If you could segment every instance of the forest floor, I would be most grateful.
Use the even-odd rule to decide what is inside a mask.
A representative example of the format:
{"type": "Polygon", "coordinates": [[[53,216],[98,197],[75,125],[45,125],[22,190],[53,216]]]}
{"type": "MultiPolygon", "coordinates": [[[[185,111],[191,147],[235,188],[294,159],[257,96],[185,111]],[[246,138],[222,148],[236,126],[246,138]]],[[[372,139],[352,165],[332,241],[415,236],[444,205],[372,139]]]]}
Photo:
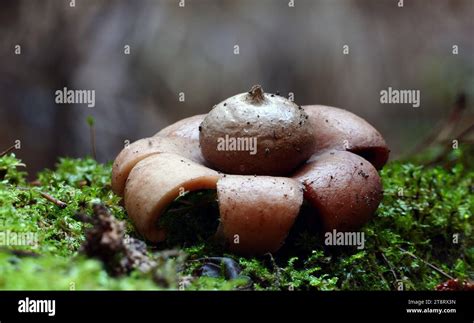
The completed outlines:
{"type": "MultiPolygon", "coordinates": [[[[0,157],[0,289],[17,290],[178,289],[319,290],[432,290],[447,280],[470,281],[474,279],[473,191],[474,165],[474,148],[466,146],[453,150],[434,164],[429,162],[436,150],[402,161],[392,161],[380,172],[384,188],[384,198],[374,218],[363,229],[365,236],[365,247],[361,251],[355,247],[327,247],[319,234],[296,228],[290,234],[284,247],[278,253],[248,258],[227,253],[205,237],[197,235],[191,241],[178,239],[153,246],[145,244],[129,222],[119,197],[112,193],[110,186],[111,164],[100,164],[91,159],[60,159],[55,169],[41,171],[33,183],[26,180],[27,168],[13,153],[0,157]]],[[[213,191],[185,195],[168,209],[179,203],[207,199],[211,202],[205,212],[216,212],[212,205],[213,191]]],[[[185,216],[202,210],[190,209],[185,216]]]]}

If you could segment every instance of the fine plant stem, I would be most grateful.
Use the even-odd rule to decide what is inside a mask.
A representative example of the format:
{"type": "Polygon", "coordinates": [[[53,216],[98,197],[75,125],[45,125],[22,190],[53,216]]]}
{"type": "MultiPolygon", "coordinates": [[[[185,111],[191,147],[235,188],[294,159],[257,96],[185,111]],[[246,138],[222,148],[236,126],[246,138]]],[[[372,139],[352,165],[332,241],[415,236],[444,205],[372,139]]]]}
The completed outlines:
{"type": "MultiPolygon", "coordinates": [[[[445,156],[449,151],[450,150],[450,146],[446,145],[445,146],[443,150],[438,156],[438,157],[433,160],[429,163],[426,165],[429,166],[435,165],[442,161],[445,156]]],[[[474,124],[471,124],[471,125],[458,135],[456,139],[461,140],[471,132],[474,130],[474,124]]]]}
{"type": "Polygon", "coordinates": [[[0,157],[2,157],[7,154],[14,150],[16,147],[16,145],[13,145],[11,146],[2,152],[0,152],[0,157]]]}
{"type": "Polygon", "coordinates": [[[412,253],[402,248],[398,247],[402,252],[404,252],[413,258],[419,260],[428,266],[441,274],[450,279],[455,279],[452,276],[444,272],[444,271],[430,263],[418,257],[412,253]]]}
{"type": "Polygon", "coordinates": [[[378,272],[378,274],[382,281],[390,288],[390,284],[386,279],[381,272],[378,272]]]}
{"type": "Polygon", "coordinates": [[[456,99],[451,109],[449,116],[444,120],[430,133],[429,133],[427,137],[419,143],[409,152],[408,157],[416,153],[424,150],[429,147],[434,143],[437,142],[439,134],[445,130],[456,126],[461,118],[463,113],[466,109],[466,96],[464,93],[460,93],[456,99]]]}
{"type": "Polygon", "coordinates": [[[393,276],[394,276],[395,282],[398,281],[398,278],[394,269],[394,268],[383,252],[381,252],[381,254],[384,260],[388,265],[393,276]]]}
{"type": "Polygon", "coordinates": [[[271,264],[275,272],[276,278],[277,278],[275,282],[276,282],[276,287],[279,288],[280,288],[281,284],[281,271],[279,266],[277,265],[275,260],[272,254],[270,253],[266,253],[265,256],[269,256],[271,264]]]}
{"type": "Polygon", "coordinates": [[[90,132],[91,147],[92,151],[92,156],[94,160],[97,160],[96,155],[96,149],[95,130],[95,121],[93,117],[94,116],[87,116],[86,121],[89,126],[90,132]]]}
{"type": "Polygon", "coordinates": [[[94,125],[91,125],[90,128],[91,141],[92,151],[92,155],[95,161],[96,159],[97,161],[96,150],[95,131],[95,129],[94,125]]]}

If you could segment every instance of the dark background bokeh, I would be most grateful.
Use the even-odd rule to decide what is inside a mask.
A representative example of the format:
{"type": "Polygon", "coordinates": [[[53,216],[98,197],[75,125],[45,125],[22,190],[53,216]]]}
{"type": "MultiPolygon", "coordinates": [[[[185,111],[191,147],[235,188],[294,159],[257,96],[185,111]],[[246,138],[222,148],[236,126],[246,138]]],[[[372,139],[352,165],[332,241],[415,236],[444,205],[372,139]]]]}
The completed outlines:
{"type": "Polygon", "coordinates": [[[452,104],[461,92],[468,96],[468,114],[472,115],[472,103],[474,95],[474,0],[405,0],[404,8],[399,8],[396,0],[324,0],[314,1],[296,0],[294,9],[288,6],[288,1],[252,0],[187,0],[184,8],[178,6],[179,0],[76,0],[76,7],[70,7],[70,0],[1,0],[0,8],[0,150],[6,149],[19,139],[23,148],[15,153],[26,162],[30,173],[53,165],[59,156],[81,157],[91,153],[90,137],[86,117],[91,114],[96,120],[97,157],[99,161],[111,161],[122,148],[124,140],[133,141],[153,134],[163,127],[184,117],[206,112],[215,104],[258,83],[271,92],[279,91],[283,96],[293,91],[297,104],[324,104],[345,108],[358,114],[377,127],[387,140],[395,158],[409,151],[449,114],[452,104]],[[96,91],[96,106],[90,109],[85,105],[56,105],[54,92],[66,86],[71,89],[92,89],[96,91]],[[380,104],[379,91],[388,87],[404,89],[421,90],[421,106],[380,104]],[[22,55],[14,55],[14,47],[21,44],[22,55]],[[459,55],[452,55],[452,45],[459,45],[459,55]],[[342,47],[350,45],[350,55],[343,55],[342,47]],[[131,55],[124,55],[124,45],[130,45],[131,55]],[[185,92],[185,102],[179,102],[179,92],[185,92]],[[239,45],[240,54],[234,55],[234,45],[239,45]]]}

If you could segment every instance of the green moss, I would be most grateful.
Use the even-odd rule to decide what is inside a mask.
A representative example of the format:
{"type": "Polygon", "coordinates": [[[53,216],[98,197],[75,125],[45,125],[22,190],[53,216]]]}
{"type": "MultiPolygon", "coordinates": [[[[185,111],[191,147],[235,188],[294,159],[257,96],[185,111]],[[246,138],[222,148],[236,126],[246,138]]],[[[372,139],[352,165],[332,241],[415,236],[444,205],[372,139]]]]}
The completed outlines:
{"type": "Polygon", "coordinates": [[[98,261],[76,257],[72,259],[61,257],[56,257],[20,258],[4,252],[0,252],[0,289],[13,290],[94,290],[149,290],[158,289],[158,287],[151,279],[147,279],[136,273],[120,279],[112,278],[106,272],[98,261]]]}
{"type": "MultiPolygon", "coordinates": [[[[391,162],[381,172],[384,188],[384,198],[373,220],[364,227],[365,249],[359,250],[352,247],[325,247],[319,234],[296,225],[283,249],[276,254],[249,258],[228,254],[207,238],[218,227],[215,192],[205,191],[185,195],[174,202],[163,216],[160,223],[174,233],[168,235],[173,238],[157,248],[182,248],[187,257],[183,258],[169,257],[161,258],[153,272],[146,274],[134,272],[129,276],[118,278],[109,277],[98,261],[85,258],[78,252],[85,238],[84,229],[89,225],[75,220],[73,216],[76,212],[92,214],[91,207],[94,202],[100,202],[107,206],[117,218],[125,221],[127,234],[138,237],[128,219],[118,197],[111,192],[110,185],[111,164],[99,164],[91,159],[60,159],[55,170],[45,170],[38,174],[39,185],[35,186],[26,182],[25,166],[13,154],[0,158],[0,233],[35,233],[38,245],[0,247],[0,289],[70,289],[73,281],[76,289],[153,289],[158,288],[215,289],[219,290],[249,288],[248,280],[202,277],[196,275],[202,263],[198,259],[215,256],[234,258],[242,269],[241,276],[250,278],[253,283],[250,289],[263,290],[391,290],[402,287],[406,290],[427,290],[448,279],[445,275],[466,279],[474,279],[473,209],[474,205],[472,147],[463,147],[450,153],[436,166],[421,166],[428,156],[416,156],[415,161],[391,162]],[[61,208],[44,198],[41,193],[46,193],[66,203],[67,207],[61,208]],[[37,256],[15,256],[13,250],[32,252],[37,256]]],[[[157,247],[149,246],[150,254],[156,253],[157,247]]]]}
{"type": "MultiPolygon", "coordinates": [[[[0,158],[0,180],[2,184],[21,185],[25,183],[25,178],[27,174],[24,170],[26,165],[16,158],[14,154],[4,156],[0,158]]],[[[0,202],[2,201],[0,198],[0,202]]]]}
{"type": "MultiPolygon", "coordinates": [[[[40,253],[66,257],[75,254],[84,240],[83,224],[73,219],[73,215],[79,211],[91,213],[92,202],[100,202],[109,207],[116,216],[122,219],[126,218],[123,208],[119,206],[119,198],[110,191],[110,176],[111,168],[110,164],[101,165],[90,159],[79,160],[67,159],[61,159],[57,167],[56,171],[46,170],[38,174],[39,186],[26,185],[24,172],[19,171],[13,167],[16,159],[12,155],[0,158],[0,169],[5,169],[6,173],[0,184],[0,232],[9,232],[21,233],[29,232],[35,234],[38,245],[16,246],[17,249],[34,251],[40,253]],[[42,197],[40,193],[46,193],[67,204],[66,208],[61,208],[42,197]]],[[[23,165],[17,160],[16,165],[23,165]]],[[[130,233],[133,229],[129,224],[130,233]]]]}
{"type": "Polygon", "coordinates": [[[200,277],[195,280],[191,282],[189,286],[186,286],[186,290],[236,290],[241,289],[247,285],[247,280],[243,279],[226,280],[221,278],[200,277]]]}

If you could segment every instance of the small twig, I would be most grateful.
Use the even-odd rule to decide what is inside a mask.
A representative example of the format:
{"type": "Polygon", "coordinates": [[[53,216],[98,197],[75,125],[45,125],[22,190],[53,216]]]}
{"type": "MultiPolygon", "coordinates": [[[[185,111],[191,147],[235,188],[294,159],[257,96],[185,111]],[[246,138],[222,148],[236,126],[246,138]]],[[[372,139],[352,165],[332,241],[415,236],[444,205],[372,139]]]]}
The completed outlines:
{"type": "Polygon", "coordinates": [[[390,284],[386,279],[381,272],[377,272],[378,275],[383,282],[388,286],[390,286],[390,284]]]}
{"type": "Polygon", "coordinates": [[[13,145],[11,146],[4,151],[0,153],[0,157],[2,157],[7,154],[14,150],[15,148],[16,150],[16,145],[13,145]]]}
{"type": "Polygon", "coordinates": [[[67,204],[56,198],[46,193],[39,191],[40,195],[57,206],[61,208],[63,208],[67,207],[67,204]]]}
{"type": "MultiPolygon", "coordinates": [[[[451,149],[450,146],[446,145],[441,153],[433,160],[426,165],[429,166],[435,165],[442,161],[445,156],[449,151],[451,149]]],[[[474,124],[471,124],[471,125],[459,134],[456,139],[459,140],[461,140],[472,131],[474,130],[474,124]]]]}
{"type": "Polygon", "coordinates": [[[88,116],[86,120],[89,126],[90,130],[90,136],[92,151],[92,157],[95,159],[93,160],[97,160],[96,155],[96,149],[95,130],[95,121],[93,117],[92,116],[88,116]]]}
{"type": "Polygon", "coordinates": [[[461,118],[463,113],[467,107],[467,97],[465,93],[460,93],[457,97],[451,109],[451,111],[447,118],[445,119],[436,126],[434,128],[425,138],[411,149],[406,155],[409,156],[423,151],[437,142],[441,133],[448,131],[452,134],[452,129],[455,128],[461,118]]]}
{"type": "MultiPolygon", "coordinates": [[[[384,283],[388,286],[390,286],[390,284],[384,276],[382,272],[378,271],[377,272],[378,275],[384,283]]],[[[376,267],[377,267],[378,263],[377,265],[377,259],[374,257],[370,257],[370,260],[373,266],[376,267]]]]}
{"type": "MultiPolygon", "coordinates": [[[[63,208],[67,207],[67,203],[64,202],[54,197],[47,193],[41,191],[37,191],[42,197],[51,202],[57,206],[61,208],[63,208]]],[[[29,188],[23,187],[17,187],[18,189],[23,190],[29,190],[29,188]]]]}
{"type": "Polygon", "coordinates": [[[446,273],[442,270],[434,265],[418,257],[412,253],[400,247],[397,248],[406,253],[413,258],[421,261],[426,265],[427,265],[433,269],[440,273],[446,277],[450,279],[455,279],[455,278],[446,273]]]}
{"type": "Polygon", "coordinates": [[[474,124],[471,124],[470,126],[463,131],[457,136],[459,140],[460,139],[461,139],[472,131],[474,130],[474,124]]]}
{"type": "Polygon", "coordinates": [[[277,265],[273,256],[270,252],[269,252],[264,255],[266,256],[268,255],[270,259],[270,261],[274,271],[275,271],[277,287],[280,287],[281,285],[281,271],[279,266],[277,265]]]}
{"type": "Polygon", "coordinates": [[[394,269],[394,268],[385,255],[382,251],[380,251],[382,256],[384,260],[388,265],[392,274],[394,277],[395,281],[398,281],[398,278],[394,269]]]}

